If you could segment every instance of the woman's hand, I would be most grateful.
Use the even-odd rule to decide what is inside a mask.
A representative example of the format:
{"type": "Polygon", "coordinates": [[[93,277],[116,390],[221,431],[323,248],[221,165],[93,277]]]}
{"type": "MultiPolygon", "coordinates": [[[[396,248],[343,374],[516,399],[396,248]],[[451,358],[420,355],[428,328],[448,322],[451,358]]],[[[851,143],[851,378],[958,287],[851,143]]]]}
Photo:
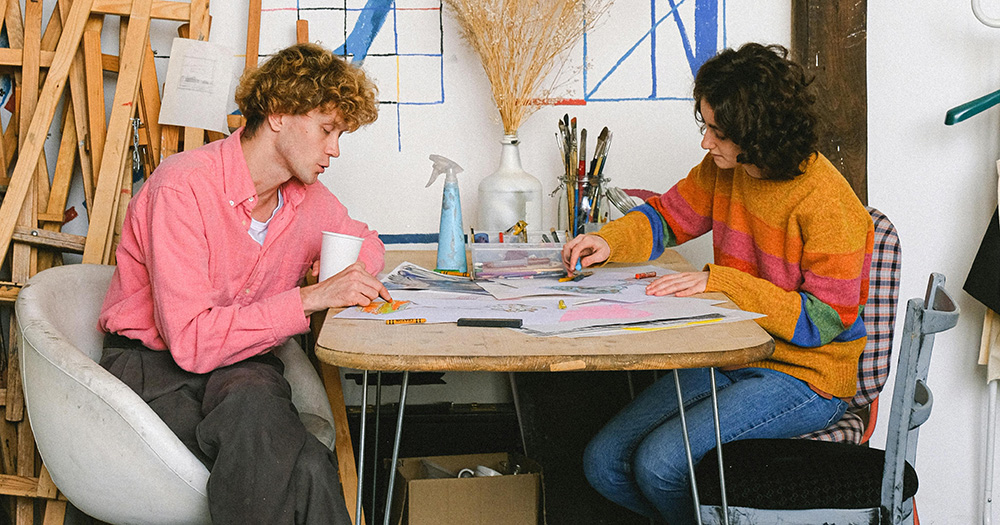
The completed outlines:
{"type": "MultiPolygon", "coordinates": [[[[363,262],[359,261],[349,266],[339,273],[313,285],[300,288],[304,312],[307,316],[315,312],[329,308],[359,305],[366,306],[379,297],[391,302],[391,296],[383,284],[366,270],[363,262]]],[[[314,265],[314,270],[318,271],[318,265],[314,265]]]]}
{"type": "Polygon", "coordinates": [[[574,273],[578,259],[584,268],[604,261],[610,256],[611,251],[607,241],[597,235],[583,234],[577,236],[565,244],[562,251],[563,263],[569,273],[574,273]]]}
{"type": "Polygon", "coordinates": [[[687,272],[668,274],[655,280],[648,285],[646,289],[646,295],[660,296],[673,294],[678,297],[685,297],[704,292],[706,289],[709,276],[709,272],[704,271],[700,272],[687,272]]]}

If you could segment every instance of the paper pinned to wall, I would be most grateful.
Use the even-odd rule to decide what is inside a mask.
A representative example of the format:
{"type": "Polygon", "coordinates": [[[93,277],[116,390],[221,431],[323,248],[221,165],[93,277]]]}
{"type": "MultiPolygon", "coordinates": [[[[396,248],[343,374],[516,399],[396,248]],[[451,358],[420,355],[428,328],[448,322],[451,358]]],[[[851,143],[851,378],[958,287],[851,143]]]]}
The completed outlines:
{"type": "Polygon", "coordinates": [[[227,113],[234,76],[235,59],[233,51],[225,46],[210,42],[175,37],[172,44],[159,117],[160,124],[206,129],[228,134],[227,113]]]}

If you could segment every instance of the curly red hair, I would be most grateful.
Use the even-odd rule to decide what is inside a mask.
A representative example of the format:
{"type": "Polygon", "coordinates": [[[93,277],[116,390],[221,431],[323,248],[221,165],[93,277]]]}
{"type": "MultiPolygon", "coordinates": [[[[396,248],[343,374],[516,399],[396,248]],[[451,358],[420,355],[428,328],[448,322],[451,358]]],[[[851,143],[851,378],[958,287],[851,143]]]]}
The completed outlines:
{"type": "Polygon", "coordinates": [[[360,68],[353,66],[323,47],[313,43],[302,43],[282,49],[260,66],[246,71],[241,78],[235,98],[242,115],[246,118],[245,137],[252,137],[269,115],[280,114],[303,115],[317,108],[325,112],[336,109],[348,127],[349,132],[376,121],[378,113],[377,87],[360,68]]]}

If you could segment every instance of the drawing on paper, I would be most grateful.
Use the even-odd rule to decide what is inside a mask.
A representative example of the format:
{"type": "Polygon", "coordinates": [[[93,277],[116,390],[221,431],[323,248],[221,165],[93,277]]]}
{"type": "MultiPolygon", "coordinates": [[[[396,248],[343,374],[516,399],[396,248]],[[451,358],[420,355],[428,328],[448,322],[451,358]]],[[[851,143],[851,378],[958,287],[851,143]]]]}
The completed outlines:
{"type": "Polygon", "coordinates": [[[444,275],[434,272],[413,264],[404,262],[395,268],[383,281],[388,290],[426,290],[440,292],[488,295],[488,293],[475,283],[467,278],[444,275]]]}
{"type": "Polygon", "coordinates": [[[566,293],[575,293],[589,295],[611,295],[618,294],[628,287],[625,283],[620,284],[614,284],[595,286],[574,285],[570,286],[547,286],[546,288],[559,292],[566,293]]]}
{"type": "Polygon", "coordinates": [[[411,302],[406,300],[394,300],[389,302],[381,301],[373,302],[366,306],[360,307],[363,312],[370,314],[388,314],[404,310],[411,305],[411,302]]]}
{"type": "Polygon", "coordinates": [[[520,303],[499,303],[501,304],[492,305],[487,307],[488,309],[500,312],[511,313],[535,312],[540,310],[540,306],[520,303]]]}
{"type": "Polygon", "coordinates": [[[569,310],[560,318],[560,322],[568,322],[586,320],[602,320],[613,319],[620,320],[648,318],[652,314],[648,311],[644,310],[635,305],[629,305],[612,303],[610,304],[598,304],[591,306],[587,306],[579,307],[569,310]]]}

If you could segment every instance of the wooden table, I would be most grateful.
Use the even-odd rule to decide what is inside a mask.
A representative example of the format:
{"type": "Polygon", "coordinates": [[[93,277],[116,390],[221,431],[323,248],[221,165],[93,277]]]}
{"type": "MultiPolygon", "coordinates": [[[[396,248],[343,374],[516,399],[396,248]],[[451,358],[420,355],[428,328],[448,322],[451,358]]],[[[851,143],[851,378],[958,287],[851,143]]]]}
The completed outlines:
{"type": "MultiPolygon", "coordinates": [[[[409,371],[498,371],[655,370],[738,365],[765,358],[773,352],[773,339],[753,321],[722,323],[621,335],[581,338],[535,337],[509,329],[462,327],[451,324],[388,325],[367,320],[334,319],[340,309],[330,309],[317,337],[316,356],[325,365],[324,376],[335,417],[338,457],[346,497],[350,484],[357,487],[356,497],[360,508],[360,483],[351,467],[354,461],[337,367],[344,366],[361,370],[404,371],[399,418],[401,424],[407,377],[409,371]]],[[[434,268],[436,251],[387,251],[386,256],[387,272],[405,260],[427,268],[434,268]]],[[[691,265],[676,252],[669,249],[652,264],[679,271],[691,271],[691,265]]],[[[367,371],[362,402],[367,404],[367,371]]],[[[711,293],[704,297],[726,299],[723,294],[711,293]]],[[[357,524],[362,522],[359,516],[354,516],[357,524]]]]}

